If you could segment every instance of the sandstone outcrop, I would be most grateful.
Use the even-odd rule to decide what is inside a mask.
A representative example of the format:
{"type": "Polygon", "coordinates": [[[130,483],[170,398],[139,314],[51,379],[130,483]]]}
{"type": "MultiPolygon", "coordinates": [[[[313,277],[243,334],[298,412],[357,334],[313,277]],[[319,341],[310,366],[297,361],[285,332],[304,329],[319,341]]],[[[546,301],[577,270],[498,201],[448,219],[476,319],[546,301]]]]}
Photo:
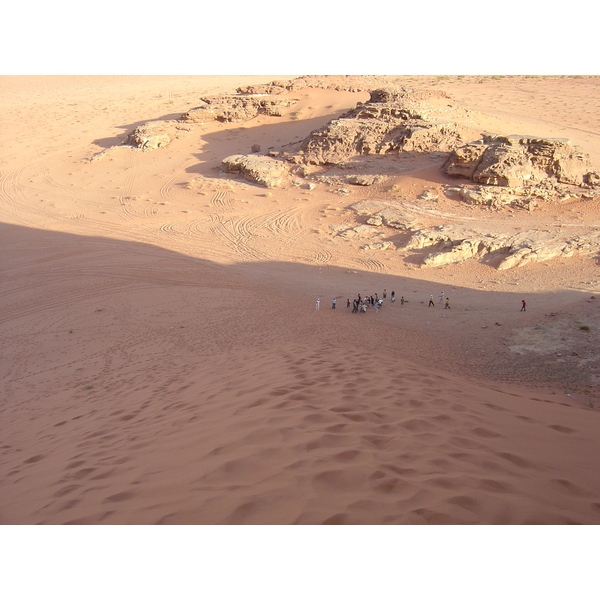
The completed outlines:
{"type": "Polygon", "coordinates": [[[256,85],[251,85],[237,88],[236,92],[239,94],[250,95],[276,95],[281,94],[287,91],[285,86],[270,84],[265,84],[261,85],[260,84],[256,85]]]}
{"type": "MultiPolygon", "coordinates": [[[[587,235],[571,237],[562,237],[550,232],[536,231],[529,231],[511,235],[510,234],[491,236],[473,230],[465,239],[462,235],[456,236],[455,232],[448,231],[443,241],[437,243],[442,245],[442,250],[427,255],[422,262],[423,267],[440,266],[461,262],[470,258],[484,259],[492,253],[505,254],[495,267],[500,270],[523,266],[531,262],[547,261],[559,257],[570,257],[576,254],[583,255],[594,254],[600,250],[600,233],[592,233],[587,235]]],[[[427,235],[426,232],[419,232],[419,236],[427,235]]]]}
{"type": "Polygon", "coordinates": [[[181,120],[185,122],[204,123],[213,121],[232,122],[247,121],[259,115],[282,116],[284,108],[293,105],[298,100],[289,98],[282,98],[275,95],[251,94],[230,94],[200,98],[201,104],[182,115],[181,120]]]}
{"type": "Polygon", "coordinates": [[[464,177],[480,184],[510,187],[517,187],[525,185],[533,186],[550,178],[558,183],[585,186],[596,185],[600,177],[592,165],[589,157],[580,147],[572,145],[568,139],[560,139],[513,135],[484,135],[482,139],[456,148],[452,151],[444,167],[444,171],[449,175],[464,177]]]}
{"type": "Polygon", "coordinates": [[[373,226],[367,225],[359,225],[352,228],[341,231],[338,235],[343,238],[363,238],[372,237],[376,232],[373,226]]]}
{"type": "Polygon", "coordinates": [[[329,185],[343,185],[348,184],[366,187],[378,184],[383,182],[388,178],[384,175],[362,174],[336,175],[307,174],[299,173],[306,178],[319,183],[323,183],[329,185]]]}
{"type": "Polygon", "coordinates": [[[381,236],[383,226],[403,231],[403,240],[392,243],[373,241],[362,249],[386,249],[392,246],[403,252],[432,250],[421,259],[421,267],[438,267],[462,262],[469,259],[489,261],[493,258],[498,270],[520,267],[532,262],[550,260],[554,258],[578,255],[592,255],[600,251],[600,232],[583,227],[578,233],[572,235],[558,227],[556,231],[497,232],[491,233],[470,225],[450,224],[426,226],[424,220],[431,220],[431,216],[425,216],[421,219],[410,206],[375,200],[363,200],[350,207],[356,214],[366,218],[366,223],[339,233],[341,237],[352,238],[359,237],[364,238],[381,236]]]}
{"type": "Polygon", "coordinates": [[[189,131],[189,126],[183,125],[177,121],[164,121],[160,120],[147,123],[137,127],[127,137],[125,144],[146,151],[148,151],[167,146],[172,140],[189,131]]]}
{"type": "Polygon", "coordinates": [[[410,230],[415,229],[421,226],[420,221],[411,210],[399,204],[375,200],[363,200],[354,204],[350,207],[356,214],[368,217],[366,223],[370,225],[377,226],[383,225],[397,229],[404,230],[410,230]]]}
{"type": "Polygon", "coordinates": [[[469,113],[457,106],[443,92],[415,92],[403,87],[373,89],[368,102],[358,104],[356,108],[331,121],[323,127],[312,132],[301,144],[301,150],[296,157],[296,161],[311,164],[341,164],[358,155],[383,154],[400,151],[427,152],[448,152],[464,143],[464,127],[469,123],[469,113]]]}
{"type": "Polygon", "coordinates": [[[389,80],[386,76],[372,75],[308,75],[295,78],[291,80],[277,80],[270,83],[272,86],[285,88],[286,90],[295,91],[307,88],[316,88],[352,92],[360,92],[369,91],[384,86],[389,85],[389,80]]]}
{"type": "Polygon", "coordinates": [[[464,187],[449,187],[445,189],[445,194],[451,197],[456,195],[463,201],[468,204],[480,206],[486,206],[498,209],[509,207],[520,208],[525,210],[532,211],[538,206],[538,199],[550,200],[550,196],[541,196],[541,194],[536,194],[522,188],[503,188],[492,186],[486,186],[464,187]]]}
{"type": "Polygon", "coordinates": [[[258,184],[268,188],[274,188],[281,187],[287,170],[287,164],[267,156],[253,155],[232,155],[222,160],[222,168],[225,173],[231,173],[240,174],[247,180],[258,184]]]}

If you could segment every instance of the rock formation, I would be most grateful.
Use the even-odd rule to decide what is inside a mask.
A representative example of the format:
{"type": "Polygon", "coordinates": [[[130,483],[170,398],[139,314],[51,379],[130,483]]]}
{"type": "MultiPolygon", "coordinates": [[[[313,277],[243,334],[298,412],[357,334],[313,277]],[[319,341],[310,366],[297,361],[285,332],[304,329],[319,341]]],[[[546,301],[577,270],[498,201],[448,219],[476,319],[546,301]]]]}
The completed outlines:
{"type": "Polygon", "coordinates": [[[239,94],[250,95],[276,95],[281,94],[287,91],[285,86],[270,84],[266,84],[262,85],[258,84],[259,85],[251,85],[243,87],[237,88],[236,92],[239,94]]]}
{"type": "Polygon", "coordinates": [[[222,161],[222,168],[225,173],[233,173],[240,174],[247,180],[258,184],[268,188],[274,188],[281,187],[287,168],[286,163],[279,161],[267,156],[253,155],[233,155],[226,158],[222,161]]]}
{"type": "Polygon", "coordinates": [[[277,88],[280,87],[292,91],[296,91],[308,88],[316,88],[352,92],[360,92],[369,91],[389,85],[389,80],[386,76],[374,75],[309,75],[297,77],[291,80],[277,80],[268,84],[277,88]]]}
{"type": "Polygon", "coordinates": [[[149,123],[139,126],[130,133],[125,144],[144,150],[150,150],[166,146],[171,142],[171,130],[173,127],[168,125],[167,122],[160,121],[149,123]]]}
{"type": "Polygon", "coordinates": [[[366,223],[370,225],[377,226],[383,225],[397,229],[404,230],[412,230],[421,226],[421,222],[411,209],[400,204],[375,200],[363,200],[354,204],[350,207],[356,214],[367,217],[366,223]]]}
{"type": "Polygon", "coordinates": [[[463,128],[469,121],[468,112],[459,108],[443,92],[415,92],[403,87],[377,89],[371,92],[369,102],[359,103],[356,108],[331,121],[323,127],[312,132],[301,144],[301,150],[296,158],[298,162],[313,164],[341,164],[358,155],[384,154],[396,151],[435,152],[447,152],[464,143],[463,128]]]}
{"type": "Polygon", "coordinates": [[[204,123],[213,121],[234,122],[247,121],[261,114],[272,116],[279,116],[283,114],[282,109],[297,102],[296,99],[278,97],[277,95],[250,94],[230,94],[200,98],[200,105],[183,114],[181,118],[183,122],[204,123]]]}
{"type": "Polygon", "coordinates": [[[387,180],[387,177],[383,175],[363,174],[331,175],[298,173],[304,177],[318,183],[322,183],[328,185],[344,185],[348,184],[366,187],[381,183],[387,180]]]}
{"type": "Polygon", "coordinates": [[[484,135],[481,140],[475,141],[454,149],[451,153],[444,167],[446,174],[467,178],[480,184],[513,187],[528,185],[533,186],[550,178],[558,183],[582,186],[596,185],[600,177],[593,167],[588,156],[580,147],[572,145],[568,139],[555,139],[513,135],[506,136],[496,135],[484,135]]]}
{"type": "Polygon", "coordinates": [[[404,248],[415,247],[424,239],[429,238],[429,241],[437,241],[437,246],[442,248],[426,256],[421,263],[423,267],[440,266],[461,262],[470,258],[484,259],[494,252],[504,256],[495,267],[500,270],[523,266],[530,262],[545,261],[559,257],[569,257],[576,254],[583,255],[596,253],[600,248],[600,233],[592,233],[584,236],[564,237],[548,231],[528,231],[515,234],[486,235],[475,230],[468,232],[456,232],[449,228],[438,228],[437,232],[418,232],[418,240],[412,240],[404,248]]]}
{"type": "Polygon", "coordinates": [[[146,123],[134,129],[128,136],[123,145],[130,146],[146,151],[167,146],[173,140],[182,136],[191,131],[190,126],[173,120],[159,120],[146,123]]]}
{"type": "MultiPolygon", "coordinates": [[[[397,242],[392,246],[402,252],[432,249],[421,261],[422,267],[437,267],[462,262],[469,259],[488,260],[493,257],[497,260],[496,269],[501,270],[523,266],[528,263],[576,255],[591,255],[600,251],[600,231],[588,231],[566,236],[560,228],[555,231],[540,231],[532,230],[515,233],[489,233],[476,227],[457,224],[446,224],[434,226],[425,226],[423,221],[410,206],[395,203],[372,200],[363,200],[350,207],[359,215],[366,218],[366,223],[343,231],[337,235],[347,238],[373,238],[381,234],[381,227],[387,226],[399,230],[408,235],[402,242],[397,242]]],[[[392,244],[374,242],[362,248],[387,250],[392,244]]],[[[432,219],[425,216],[426,221],[432,219]]]]}

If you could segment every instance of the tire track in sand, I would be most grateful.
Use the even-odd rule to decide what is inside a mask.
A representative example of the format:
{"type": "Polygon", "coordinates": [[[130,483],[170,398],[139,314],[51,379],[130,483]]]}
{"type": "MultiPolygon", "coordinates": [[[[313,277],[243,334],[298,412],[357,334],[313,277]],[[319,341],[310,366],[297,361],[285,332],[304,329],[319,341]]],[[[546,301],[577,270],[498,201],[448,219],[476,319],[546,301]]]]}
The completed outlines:
{"type": "Polygon", "coordinates": [[[247,259],[259,261],[264,260],[269,260],[272,258],[265,253],[252,247],[248,242],[249,238],[253,235],[246,227],[243,222],[241,225],[238,220],[229,220],[225,221],[221,215],[212,215],[211,218],[212,223],[210,231],[214,237],[219,238],[230,248],[237,254],[247,259]]]}
{"type": "Polygon", "coordinates": [[[383,263],[375,259],[371,258],[367,258],[363,259],[361,258],[357,258],[356,261],[362,268],[372,272],[384,272],[385,268],[383,263]]]}
{"type": "Polygon", "coordinates": [[[126,155],[125,160],[126,179],[123,189],[118,198],[121,210],[118,214],[119,217],[124,220],[128,220],[132,219],[136,216],[136,212],[131,203],[131,195],[136,176],[135,175],[139,160],[136,152],[128,152],[126,155]]]}

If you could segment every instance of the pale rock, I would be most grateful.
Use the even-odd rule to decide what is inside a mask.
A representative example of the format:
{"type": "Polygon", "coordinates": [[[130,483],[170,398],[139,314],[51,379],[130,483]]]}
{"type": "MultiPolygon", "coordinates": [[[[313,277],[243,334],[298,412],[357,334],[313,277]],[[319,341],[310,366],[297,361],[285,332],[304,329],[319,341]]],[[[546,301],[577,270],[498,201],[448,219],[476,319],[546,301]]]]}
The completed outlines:
{"type": "Polygon", "coordinates": [[[466,125],[472,125],[468,112],[456,105],[442,92],[418,92],[402,87],[373,89],[370,94],[370,99],[311,133],[301,144],[301,151],[297,155],[297,160],[312,164],[343,164],[354,156],[384,154],[392,152],[445,152],[464,144],[463,131],[466,125]]]}
{"type": "Polygon", "coordinates": [[[281,187],[283,183],[287,165],[281,161],[276,160],[267,156],[241,155],[233,155],[223,159],[222,164],[223,171],[227,173],[238,173],[248,180],[268,188],[274,188],[281,187]]]}
{"type": "Polygon", "coordinates": [[[569,139],[546,138],[514,135],[507,136],[486,134],[479,140],[453,149],[443,168],[448,175],[464,177],[481,184],[498,186],[517,187],[525,185],[533,186],[550,178],[560,183],[582,186],[596,185],[600,177],[593,167],[589,157],[580,147],[572,145],[569,139]]]}

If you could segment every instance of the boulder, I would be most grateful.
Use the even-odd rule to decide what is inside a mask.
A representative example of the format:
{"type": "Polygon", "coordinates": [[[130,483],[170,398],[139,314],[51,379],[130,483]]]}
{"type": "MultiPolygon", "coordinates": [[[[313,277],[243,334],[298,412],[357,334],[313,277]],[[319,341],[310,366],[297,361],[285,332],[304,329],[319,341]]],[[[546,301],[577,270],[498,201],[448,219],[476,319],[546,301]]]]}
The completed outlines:
{"type": "Polygon", "coordinates": [[[258,184],[268,188],[276,188],[282,185],[287,168],[286,163],[279,161],[267,156],[245,155],[232,155],[222,160],[222,168],[225,173],[239,173],[247,180],[258,184]]]}
{"type": "Polygon", "coordinates": [[[139,126],[132,131],[128,136],[125,144],[147,151],[166,146],[171,142],[172,131],[173,127],[162,121],[149,123],[139,126]]]}
{"type": "Polygon", "coordinates": [[[345,180],[349,183],[354,185],[365,186],[371,186],[383,181],[387,178],[381,175],[367,174],[355,174],[353,175],[346,175],[345,180]]]}
{"type": "Polygon", "coordinates": [[[369,250],[386,250],[391,247],[391,248],[395,247],[393,243],[389,241],[386,241],[382,242],[377,242],[363,246],[361,249],[366,251],[369,250]]]}

